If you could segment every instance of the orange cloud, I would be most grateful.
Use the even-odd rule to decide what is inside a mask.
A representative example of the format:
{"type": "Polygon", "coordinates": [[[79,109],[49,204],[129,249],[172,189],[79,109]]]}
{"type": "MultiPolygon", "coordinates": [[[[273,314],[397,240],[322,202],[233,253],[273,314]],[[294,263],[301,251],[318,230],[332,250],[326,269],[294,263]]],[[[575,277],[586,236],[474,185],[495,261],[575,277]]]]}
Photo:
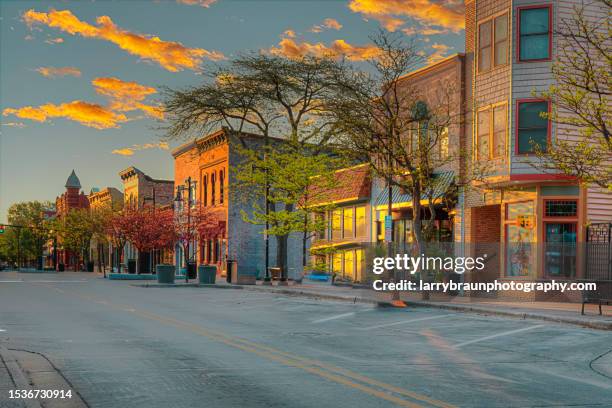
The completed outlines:
{"type": "Polygon", "coordinates": [[[294,30],[288,29],[283,34],[283,36],[290,38],[295,38],[296,36],[296,34],[294,30]]]}
{"type": "Polygon", "coordinates": [[[52,78],[67,76],[71,76],[80,77],[81,75],[81,71],[74,67],[40,67],[35,70],[45,77],[52,78]]]}
{"type": "Polygon", "coordinates": [[[278,47],[273,47],[269,50],[272,54],[285,56],[291,58],[300,58],[308,55],[320,57],[345,57],[350,60],[356,61],[365,60],[376,57],[381,52],[375,45],[354,46],[341,39],[333,41],[329,46],[322,43],[315,43],[303,42],[299,43],[290,38],[284,38],[279,42],[278,47]]]}
{"type": "Polygon", "coordinates": [[[155,88],[142,85],[135,82],[128,82],[112,77],[103,77],[92,80],[92,84],[98,94],[108,97],[110,101],[109,105],[109,109],[120,112],[127,112],[135,110],[142,110],[145,114],[159,119],[163,119],[163,112],[161,108],[141,103],[146,97],[157,92],[155,88]]]}
{"type": "Polygon", "coordinates": [[[112,150],[112,154],[127,156],[134,156],[135,151],[139,151],[149,149],[158,148],[162,150],[169,150],[169,146],[167,142],[162,141],[157,143],[148,143],[141,145],[136,144],[129,147],[122,148],[112,150]]]}
{"type": "Polygon", "coordinates": [[[60,37],[56,38],[52,38],[45,40],[45,43],[50,44],[59,44],[64,42],[64,39],[60,37]]]}
{"type": "Polygon", "coordinates": [[[448,52],[451,48],[449,46],[442,44],[435,43],[431,45],[431,47],[434,51],[433,53],[428,56],[427,63],[429,64],[437,62],[443,59],[447,56],[448,52]]]}
{"type": "Polygon", "coordinates": [[[323,22],[323,23],[318,25],[314,25],[310,30],[312,32],[317,33],[321,32],[325,29],[331,29],[339,31],[343,26],[342,24],[341,24],[336,20],[332,18],[326,18],[323,22]]]}
{"type": "Polygon", "coordinates": [[[208,8],[218,0],[177,0],[177,3],[181,4],[192,5],[198,5],[203,7],[208,8]]]}
{"type": "Polygon", "coordinates": [[[350,0],[349,6],[350,10],[357,13],[361,13],[364,17],[378,20],[388,31],[394,31],[404,24],[403,17],[411,18],[427,26],[433,25],[449,29],[454,32],[458,32],[464,28],[464,4],[463,0],[387,0],[383,1],[377,0],[350,0]]]}
{"type": "Polygon", "coordinates": [[[42,24],[57,29],[72,35],[80,35],[87,38],[95,38],[105,40],[115,44],[120,48],[143,59],[156,62],[168,71],[175,72],[184,69],[197,69],[204,58],[214,60],[224,59],[223,53],[197,48],[188,48],[178,42],[164,41],[155,36],[133,33],[122,29],[115,25],[109,16],[101,16],[96,19],[97,27],[79,20],[70,10],[59,11],[52,9],[49,13],[37,12],[31,9],[23,14],[24,21],[29,25],[42,24]]]}
{"type": "Polygon", "coordinates": [[[4,109],[3,116],[13,115],[23,119],[33,120],[39,122],[45,122],[49,119],[63,117],[77,122],[85,126],[100,129],[114,128],[119,127],[119,123],[127,121],[127,117],[123,114],[114,112],[107,108],[97,104],[77,100],[71,102],[58,105],[49,103],[38,107],[27,106],[18,109],[8,108],[4,109]]]}

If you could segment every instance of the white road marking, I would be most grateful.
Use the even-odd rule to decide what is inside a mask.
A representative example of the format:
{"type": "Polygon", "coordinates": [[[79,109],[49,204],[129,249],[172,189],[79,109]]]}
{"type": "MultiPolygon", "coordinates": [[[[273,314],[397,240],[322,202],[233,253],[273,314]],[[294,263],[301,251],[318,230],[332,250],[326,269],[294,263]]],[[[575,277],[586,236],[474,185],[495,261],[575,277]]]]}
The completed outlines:
{"type": "Polygon", "coordinates": [[[463,346],[480,342],[500,337],[514,334],[531,330],[545,326],[547,326],[543,324],[541,325],[537,325],[509,331],[504,332],[492,335],[479,338],[464,342],[456,344],[451,347],[455,348],[459,348],[463,346]]]}
{"type": "Polygon", "coordinates": [[[88,280],[85,279],[81,280],[0,280],[0,283],[79,283],[88,282],[86,281],[88,280]]]}
{"type": "Polygon", "coordinates": [[[361,310],[357,312],[350,312],[336,315],[311,321],[311,323],[315,324],[343,318],[353,316],[357,314],[355,313],[362,312],[371,311],[375,309],[373,308],[369,309],[361,310]]]}
{"type": "Polygon", "coordinates": [[[450,314],[446,314],[444,315],[439,315],[420,318],[406,320],[398,321],[390,323],[381,324],[373,326],[362,328],[359,330],[368,330],[387,327],[415,322],[438,319],[445,317],[450,316],[450,314]]]}
{"type": "Polygon", "coordinates": [[[0,329],[0,332],[6,332],[6,330],[2,329],[0,329]]]}

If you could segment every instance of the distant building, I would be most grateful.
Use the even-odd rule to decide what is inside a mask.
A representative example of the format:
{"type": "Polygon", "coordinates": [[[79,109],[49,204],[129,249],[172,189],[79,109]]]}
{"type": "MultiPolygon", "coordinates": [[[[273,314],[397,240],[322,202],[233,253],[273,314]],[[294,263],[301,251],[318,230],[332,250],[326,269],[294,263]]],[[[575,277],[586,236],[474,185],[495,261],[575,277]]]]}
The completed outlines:
{"type": "MultiPolygon", "coordinates": [[[[93,187],[88,197],[90,208],[92,211],[105,210],[112,210],[117,211],[123,208],[123,193],[114,187],[107,187],[101,190],[93,187]]],[[[90,247],[90,259],[95,260],[95,267],[100,272],[110,266],[111,270],[115,269],[118,263],[119,255],[112,245],[111,240],[101,240],[93,238],[90,247]]]]}
{"type": "MultiPolygon", "coordinates": [[[[262,278],[265,274],[265,251],[264,226],[250,224],[243,220],[241,210],[250,211],[253,203],[242,200],[230,191],[234,183],[234,176],[231,170],[245,160],[236,146],[244,144],[250,149],[257,149],[263,147],[264,140],[261,136],[222,129],[196,140],[182,145],[171,151],[175,161],[175,187],[186,185],[185,181],[189,176],[195,183],[192,194],[201,205],[209,207],[217,214],[221,232],[213,236],[203,236],[193,245],[195,258],[198,264],[213,264],[218,266],[218,270],[225,272],[226,260],[236,261],[239,275],[262,278]]],[[[301,275],[301,240],[291,236],[288,243],[288,276],[292,278],[301,275]]],[[[276,243],[274,237],[269,238],[269,267],[276,266],[276,243]]],[[[179,247],[175,249],[176,264],[183,267],[184,257],[179,247]]],[[[264,206],[262,197],[258,205],[264,206]]],[[[272,139],[272,143],[277,143],[279,139],[272,139]]]]}
{"type": "MultiPolygon", "coordinates": [[[[69,211],[77,209],[89,209],[89,201],[87,197],[81,189],[81,182],[73,169],[66,182],[65,187],[66,191],[60,196],[56,197],[56,217],[61,220],[69,211]]],[[[61,268],[77,270],[81,264],[81,255],[72,252],[62,248],[61,243],[60,239],[57,254],[57,259],[58,267],[61,268]]]]}
{"type": "MultiPolygon", "coordinates": [[[[171,206],[173,202],[173,197],[174,180],[162,180],[154,179],[143,172],[134,166],[131,166],[119,173],[124,187],[123,199],[124,203],[124,208],[131,209],[139,209],[149,206],[157,208],[171,206]]],[[[139,273],[150,273],[154,271],[155,266],[162,261],[163,254],[160,250],[152,253],[143,253],[138,256],[138,252],[136,248],[128,242],[124,250],[123,257],[123,262],[126,263],[127,269],[130,273],[135,270],[135,260],[138,259],[140,263],[139,273]]]]}

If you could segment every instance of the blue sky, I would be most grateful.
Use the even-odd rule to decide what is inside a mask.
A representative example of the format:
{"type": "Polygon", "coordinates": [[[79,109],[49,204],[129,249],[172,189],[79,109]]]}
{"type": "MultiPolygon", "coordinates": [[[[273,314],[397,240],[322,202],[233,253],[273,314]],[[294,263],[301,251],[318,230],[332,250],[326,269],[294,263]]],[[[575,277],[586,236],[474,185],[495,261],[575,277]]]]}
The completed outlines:
{"type": "MultiPolygon", "coordinates": [[[[24,1],[0,0],[0,118],[0,221],[4,222],[7,208],[14,202],[30,200],[52,200],[64,190],[64,182],[74,168],[86,193],[93,187],[121,186],[118,172],[132,164],[155,178],[173,179],[173,161],[170,152],[160,142],[159,122],[131,99],[129,93],[118,94],[92,85],[94,79],[116,79],[120,85],[131,84],[130,89],[145,90],[136,102],[153,108],[157,105],[155,90],[162,86],[179,87],[197,84],[203,78],[185,64],[169,67],[154,57],[123,49],[113,35],[138,35],[145,40],[158,36],[161,41],[181,43],[180,51],[199,49],[200,56],[190,61],[203,68],[210,62],[205,55],[221,55],[230,58],[240,52],[277,48],[282,40],[303,50],[316,50],[316,44],[326,47],[340,39],[354,47],[367,47],[370,35],[381,26],[409,35],[420,31],[423,49],[428,55],[441,49],[446,54],[463,51],[463,32],[455,22],[446,21],[445,12],[456,18],[463,1],[407,0],[392,0],[383,7],[368,0],[324,1],[242,1],[220,0],[202,7],[205,0],[152,1],[142,0],[105,1],[24,1]],[[35,120],[22,109],[31,105],[38,114],[74,101],[83,102],[110,112],[118,120],[110,126],[90,125],[60,113],[35,120]],[[82,29],[72,34],[69,28],[50,23],[52,10],[66,11],[97,33],[89,34],[82,29]],[[100,16],[109,16],[117,29],[110,34],[98,32],[100,16]],[[439,23],[431,19],[432,12],[424,14],[422,8],[434,5],[439,12],[436,2],[444,5],[439,23]],[[132,156],[116,154],[132,147],[132,156]],[[30,10],[34,11],[30,19],[23,16],[30,10]],[[53,107],[40,108],[51,103],[53,107]]],[[[171,141],[169,149],[180,143],[171,141]]]]}

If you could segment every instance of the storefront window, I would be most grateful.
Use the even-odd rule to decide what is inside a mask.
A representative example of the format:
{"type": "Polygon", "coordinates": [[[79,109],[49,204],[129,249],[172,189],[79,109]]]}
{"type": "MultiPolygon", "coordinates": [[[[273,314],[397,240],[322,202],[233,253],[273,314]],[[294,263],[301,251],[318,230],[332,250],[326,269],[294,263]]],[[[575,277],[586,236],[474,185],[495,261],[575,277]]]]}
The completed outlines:
{"type": "Polygon", "coordinates": [[[358,249],[356,250],[355,251],[355,281],[362,282],[364,279],[363,273],[364,269],[365,258],[363,249],[358,249]]]}
{"type": "Polygon", "coordinates": [[[354,255],[353,250],[349,250],[344,252],[344,278],[348,280],[353,280],[354,278],[354,255]]]}
{"type": "Polygon", "coordinates": [[[332,255],[332,272],[338,275],[342,275],[342,254],[340,253],[336,253],[332,255]]]}
{"type": "Polygon", "coordinates": [[[526,202],[512,203],[506,204],[506,226],[505,230],[506,252],[506,276],[530,276],[533,270],[535,238],[534,201],[528,201],[526,202]]]}

